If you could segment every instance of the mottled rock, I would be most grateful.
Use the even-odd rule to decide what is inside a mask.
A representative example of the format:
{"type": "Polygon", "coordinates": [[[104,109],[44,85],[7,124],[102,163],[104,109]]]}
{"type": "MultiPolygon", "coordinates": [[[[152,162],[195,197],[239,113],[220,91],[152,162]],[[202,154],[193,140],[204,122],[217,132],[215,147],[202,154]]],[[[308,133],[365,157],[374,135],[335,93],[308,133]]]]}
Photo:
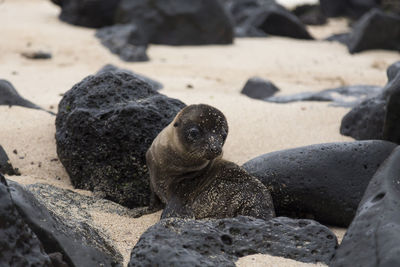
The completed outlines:
{"type": "Polygon", "coordinates": [[[274,152],[262,155],[247,162],[243,166],[248,172],[259,179],[269,188],[272,196],[277,216],[284,216],[306,218],[313,218],[322,223],[346,227],[351,223],[359,203],[370,180],[379,166],[390,154],[397,144],[383,141],[361,141],[359,142],[331,143],[314,145],[274,152]]]}
{"type": "Polygon", "coordinates": [[[296,6],[295,8],[292,12],[294,13],[293,14],[297,16],[303,24],[310,25],[322,25],[326,24],[327,20],[326,16],[323,14],[320,5],[310,4],[302,4],[304,5],[296,6]]]}
{"type": "Polygon", "coordinates": [[[361,266],[365,267],[374,266],[400,266],[400,211],[399,207],[400,199],[400,148],[396,148],[391,155],[382,165],[371,180],[359,205],[356,216],[349,227],[337,252],[330,266],[361,266]]]}
{"type": "MultiPolygon", "coordinates": [[[[67,213],[60,216],[54,213],[51,214],[31,193],[15,182],[9,182],[11,195],[17,207],[19,212],[26,222],[35,233],[41,241],[47,253],[52,253],[59,252],[63,255],[63,259],[71,266],[119,266],[122,261],[122,256],[115,251],[101,236],[98,232],[85,222],[74,222],[75,217],[67,213]]],[[[63,204],[70,205],[71,210],[75,206],[75,202],[71,201],[63,204]]],[[[62,203],[53,203],[53,205],[60,205],[62,203]]],[[[51,194],[50,190],[44,194],[51,194]]]]}
{"type": "Polygon", "coordinates": [[[295,220],[283,217],[276,218],[266,221],[249,217],[240,216],[235,218],[203,221],[195,220],[187,220],[175,218],[165,219],[150,228],[143,234],[131,253],[131,258],[129,266],[235,266],[235,261],[240,257],[260,253],[283,257],[305,262],[320,262],[329,263],[337,246],[337,241],[335,236],[328,228],[310,220],[295,220]]]}
{"type": "Polygon", "coordinates": [[[185,106],[181,101],[169,98],[155,91],[146,83],[132,75],[124,72],[105,72],[86,78],[64,94],[63,98],[59,104],[59,110],[56,120],[56,135],[57,151],[59,158],[69,175],[72,183],[75,187],[91,190],[103,197],[131,208],[149,205],[150,193],[145,155],[153,140],[162,129],[171,122],[179,110],[185,106]]]}
{"type": "Polygon", "coordinates": [[[173,45],[193,45],[216,44],[231,44],[233,41],[233,25],[228,15],[219,1],[211,0],[192,0],[189,2],[186,0],[176,0],[172,1],[160,0],[121,0],[116,13],[115,22],[122,24],[134,24],[144,33],[149,43],[173,45]]]}
{"type": "Polygon", "coordinates": [[[0,146],[0,173],[2,174],[15,175],[19,175],[19,174],[18,170],[14,169],[9,159],[7,154],[1,145],[0,146]]]}
{"type": "Polygon", "coordinates": [[[388,14],[378,9],[373,9],[362,17],[354,26],[352,31],[349,36],[347,44],[350,53],[355,53],[371,49],[377,49],[400,50],[400,16],[393,14],[388,14]]]}
{"type": "Polygon", "coordinates": [[[350,86],[345,86],[337,88],[329,89],[324,90],[319,92],[304,92],[291,95],[283,96],[275,96],[265,99],[265,101],[277,103],[288,103],[302,101],[322,101],[333,102],[332,106],[348,107],[352,107],[356,106],[366,99],[374,97],[378,95],[382,92],[382,88],[377,86],[363,85],[354,85],[350,86]]]}
{"type": "Polygon", "coordinates": [[[71,24],[87,27],[97,28],[113,24],[114,20],[114,14],[120,0],[50,0],[55,4],[61,7],[61,12],[59,16],[61,20],[71,24]]]}
{"type": "Polygon", "coordinates": [[[269,34],[273,35],[289,37],[301,39],[313,39],[305,27],[298,18],[283,7],[278,4],[256,0],[245,0],[243,1],[234,1],[226,4],[226,8],[231,13],[235,23],[235,35],[239,37],[263,37],[269,34]]]}
{"type": "Polygon", "coordinates": [[[141,80],[147,83],[151,86],[153,90],[159,90],[163,88],[163,85],[159,82],[143,75],[142,75],[126,69],[122,69],[115,66],[111,64],[108,64],[104,66],[95,74],[99,74],[110,71],[113,72],[125,72],[136,77],[141,80]]]}
{"type": "Polygon", "coordinates": [[[0,173],[0,253],[0,266],[52,266],[50,259],[45,252],[41,243],[35,234],[24,221],[18,212],[12,199],[5,178],[0,173]]]}
{"type": "Polygon", "coordinates": [[[273,84],[273,83],[268,80],[263,79],[258,77],[251,77],[246,83],[244,87],[241,92],[243,94],[256,99],[262,99],[270,97],[280,90],[273,84]]]}
{"type": "MultiPolygon", "coordinates": [[[[28,108],[36,109],[40,109],[45,110],[30,101],[29,101],[20,96],[17,91],[11,83],[6,80],[4,80],[0,79],[0,105],[16,106],[20,106],[28,108]]],[[[50,111],[48,111],[44,110],[47,112],[53,115],[55,114],[50,111]]]]}
{"type": "Polygon", "coordinates": [[[400,71],[400,61],[398,61],[394,63],[389,66],[387,70],[387,74],[388,80],[389,82],[393,80],[397,75],[400,71]]]}
{"type": "Polygon", "coordinates": [[[141,30],[139,30],[137,26],[133,24],[128,24],[126,25],[116,25],[100,28],[102,29],[97,30],[96,35],[100,40],[102,44],[106,47],[113,53],[118,55],[122,60],[130,62],[135,62],[148,61],[149,59],[146,52],[147,48],[147,44],[148,40],[143,34],[141,30]]]}
{"type": "Polygon", "coordinates": [[[358,18],[360,17],[371,9],[379,6],[381,0],[320,0],[321,9],[325,15],[329,17],[348,16],[352,18],[358,18]]]}

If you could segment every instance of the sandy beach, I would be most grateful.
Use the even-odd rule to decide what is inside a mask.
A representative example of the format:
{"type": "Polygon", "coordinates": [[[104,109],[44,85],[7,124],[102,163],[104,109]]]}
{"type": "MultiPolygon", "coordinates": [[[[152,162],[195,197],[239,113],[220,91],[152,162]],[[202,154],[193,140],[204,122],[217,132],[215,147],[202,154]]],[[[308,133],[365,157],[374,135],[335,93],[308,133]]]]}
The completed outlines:
{"type": "MultiPolygon", "coordinates": [[[[304,41],[280,37],[235,39],[234,45],[220,46],[191,46],[177,47],[158,45],[150,45],[148,52],[151,61],[142,63],[125,63],[103,47],[94,35],[96,30],[69,25],[58,20],[59,8],[46,0],[7,0],[0,2],[0,20],[2,36],[0,43],[0,78],[10,81],[22,96],[44,108],[56,112],[63,93],[87,76],[93,74],[106,64],[111,64],[145,75],[162,83],[164,87],[160,92],[170,97],[177,98],[187,104],[204,103],[215,106],[225,114],[228,120],[230,131],[224,150],[225,158],[240,164],[262,154],[274,151],[308,145],[329,142],[348,141],[353,139],[339,135],[340,120],[349,110],[345,108],[333,107],[323,102],[302,102],[290,104],[274,104],[248,98],[239,92],[249,77],[257,76],[270,80],[278,86],[282,95],[308,91],[315,91],[347,85],[365,84],[383,86],[387,80],[385,70],[392,63],[400,59],[400,53],[376,50],[350,55],[344,45],[322,41],[304,41]],[[20,53],[42,50],[52,52],[53,58],[49,60],[32,60],[22,57],[20,53]]],[[[57,159],[55,137],[55,117],[43,111],[16,107],[0,106],[0,121],[3,129],[0,133],[0,143],[6,151],[13,166],[19,169],[21,176],[7,176],[7,178],[23,184],[46,183],[73,190],[79,193],[90,195],[88,191],[73,189],[66,171],[57,159]]],[[[111,214],[92,213],[96,224],[107,232],[127,264],[130,252],[142,233],[159,219],[160,212],[134,219],[111,214]]],[[[270,256],[252,255],[240,260],[237,266],[303,266],[303,263],[270,256]]],[[[329,25],[308,27],[315,39],[322,39],[334,33],[339,33],[347,30],[347,22],[342,19],[330,20],[329,25]]],[[[340,239],[344,233],[344,229],[334,229],[340,239]]]]}

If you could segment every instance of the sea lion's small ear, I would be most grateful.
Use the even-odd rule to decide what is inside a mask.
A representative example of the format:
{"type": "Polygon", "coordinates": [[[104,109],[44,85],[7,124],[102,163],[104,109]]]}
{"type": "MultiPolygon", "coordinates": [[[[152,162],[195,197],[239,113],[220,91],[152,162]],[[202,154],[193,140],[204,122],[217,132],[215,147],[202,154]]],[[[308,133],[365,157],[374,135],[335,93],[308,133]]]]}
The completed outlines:
{"type": "Polygon", "coordinates": [[[176,122],[172,125],[175,127],[178,127],[179,126],[178,122],[176,122]]]}

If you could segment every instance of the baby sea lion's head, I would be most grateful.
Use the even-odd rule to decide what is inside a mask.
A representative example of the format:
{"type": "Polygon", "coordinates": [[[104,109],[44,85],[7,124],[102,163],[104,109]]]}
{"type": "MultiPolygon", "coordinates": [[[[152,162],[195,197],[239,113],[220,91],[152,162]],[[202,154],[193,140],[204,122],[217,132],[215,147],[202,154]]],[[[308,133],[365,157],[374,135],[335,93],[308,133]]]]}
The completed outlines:
{"type": "Polygon", "coordinates": [[[191,105],[186,107],[179,112],[174,121],[173,126],[176,132],[176,134],[186,153],[190,158],[211,160],[221,155],[222,153],[222,148],[225,142],[228,132],[228,125],[225,117],[223,113],[217,109],[211,106],[203,104],[196,105],[191,105]]]}

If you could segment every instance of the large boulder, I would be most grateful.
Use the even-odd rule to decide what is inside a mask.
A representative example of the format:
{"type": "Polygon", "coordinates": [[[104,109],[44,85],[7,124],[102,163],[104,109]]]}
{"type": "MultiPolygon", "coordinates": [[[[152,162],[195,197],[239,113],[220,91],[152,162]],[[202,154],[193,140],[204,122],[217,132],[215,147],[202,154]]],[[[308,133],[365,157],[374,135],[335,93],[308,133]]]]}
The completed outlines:
{"type": "Polygon", "coordinates": [[[339,248],[336,253],[331,266],[335,267],[340,266],[388,266],[400,266],[400,211],[399,207],[400,199],[400,148],[396,148],[391,155],[382,165],[371,180],[359,205],[356,216],[347,231],[339,248]]]}
{"type": "Polygon", "coordinates": [[[304,262],[321,262],[328,263],[334,254],[337,243],[335,235],[326,227],[310,220],[295,220],[284,217],[274,218],[267,221],[250,217],[239,216],[234,218],[204,221],[173,218],[163,220],[151,227],[143,234],[131,253],[131,259],[128,266],[235,266],[235,261],[240,257],[257,253],[270,254],[276,256],[284,257],[304,262]]]}
{"type": "Polygon", "coordinates": [[[41,243],[35,234],[24,221],[18,212],[16,207],[11,197],[7,183],[4,177],[0,173],[0,253],[0,266],[53,266],[49,257],[45,252],[41,243]]]}
{"type": "Polygon", "coordinates": [[[59,16],[61,20],[71,24],[88,27],[97,28],[113,24],[114,20],[114,13],[120,1],[121,0],[50,0],[55,4],[61,6],[61,12],[59,16]]]}
{"type": "MultiPolygon", "coordinates": [[[[400,82],[399,85],[393,88],[393,91],[391,91],[387,102],[383,130],[383,139],[399,144],[400,144],[400,82]]],[[[400,72],[398,75],[400,76],[400,72]]]]}
{"type": "MultiPolygon", "coordinates": [[[[80,266],[84,267],[97,266],[119,266],[122,262],[122,256],[109,244],[105,240],[99,233],[99,231],[91,227],[85,222],[75,222],[72,214],[65,213],[61,216],[54,213],[50,213],[47,208],[40,203],[33,194],[17,183],[13,182],[9,182],[11,196],[21,216],[42,242],[45,251],[49,253],[58,252],[62,254],[62,258],[71,266],[80,266]]],[[[74,201],[70,201],[65,204],[71,208],[75,206],[74,201]]],[[[47,199],[53,192],[47,189],[46,194],[47,199]]],[[[63,197],[59,197],[54,202],[62,203],[63,197]]]]}
{"type": "Polygon", "coordinates": [[[319,0],[322,11],[325,15],[330,17],[347,16],[354,18],[358,18],[360,17],[371,9],[379,6],[381,0],[319,0]]]}
{"type": "Polygon", "coordinates": [[[373,9],[362,17],[354,26],[348,37],[347,44],[350,53],[355,53],[371,49],[384,49],[400,51],[400,16],[398,15],[386,13],[378,9],[373,9]]]}
{"type": "Polygon", "coordinates": [[[171,122],[179,110],[185,106],[181,101],[169,98],[155,91],[145,82],[126,72],[116,72],[110,71],[87,77],[64,94],[64,98],[60,101],[56,121],[56,135],[57,151],[59,158],[69,175],[72,183],[75,187],[94,191],[100,196],[131,208],[148,205],[150,193],[145,155],[153,140],[161,130],[171,122]]]}
{"type": "Polygon", "coordinates": [[[97,30],[96,35],[100,40],[102,44],[106,47],[113,53],[119,56],[123,60],[129,62],[137,62],[148,61],[149,59],[146,52],[147,50],[147,39],[136,25],[133,24],[119,25],[115,25],[101,28],[102,29],[97,30]]]}
{"type": "Polygon", "coordinates": [[[0,146],[0,173],[3,174],[14,175],[18,175],[19,173],[17,169],[14,169],[11,163],[7,154],[1,145],[0,146]]]}
{"type": "Polygon", "coordinates": [[[247,162],[243,166],[249,173],[256,177],[269,188],[272,196],[277,216],[284,216],[306,218],[313,218],[322,223],[346,227],[351,223],[359,203],[370,180],[379,166],[390,154],[397,145],[390,142],[380,141],[362,141],[358,142],[331,143],[314,145],[264,154],[247,162]]]}
{"type": "MultiPolygon", "coordinates": [[[[385,140],[396,141],[392,137],[388,137],[388,134],[384,135],[384,131],[388,132],[388,128],[392,127],[393,123],[396,124],[397,120],[396,109],[396,104],[392,105],[391,104],[390,113],[387,112],[388,102],[392,94],[400,89],[400,72],[393,78],[388,69],[388,77],[390,80],[384,88],[383,87],[382,93],[372,98],[366,100],[362,102],[343,117],[340,129],[340,133],[344,135],[350,136],[358,140],[381,139],[385,140]],[[389,116],[391,120],[387,119],[389,125],[385,126],[385,117],[389,116]]],[[[396,103],[397,93],[392,99],[392,103],[396,103]]]]}
{"type": "Polygon", "coordinates": [[[249,0],[236,0],[238,1],[226,2],[225,7],[231,14],[235,23],[235,35],[239,37],[261,37],[269,35],[267,34],[302,39],[313,39],[305,27],[298,18],[283,7],[271,1],[249,0]]]}
{"type": "Polygon", "coordinates": [[[393,80],[397,75],[400,71],[400,61],[396,61],[387,68],[387,74],[388,80],[389,82],[393,80]]]}
{"type": "Polygon", "coordinates": [[[116,12],[115,22],[121,24],[134,24],[146,35],[147,43],[174,45],[192,45],[215,44],[231,44],[233,41],[233,26],[229,16],[225,11],[222,5],[219,1],[211,0],[193,0],[189,1],[185,0],[137,0],[133,1],[129,0],[121,0],[116,12]]]}

